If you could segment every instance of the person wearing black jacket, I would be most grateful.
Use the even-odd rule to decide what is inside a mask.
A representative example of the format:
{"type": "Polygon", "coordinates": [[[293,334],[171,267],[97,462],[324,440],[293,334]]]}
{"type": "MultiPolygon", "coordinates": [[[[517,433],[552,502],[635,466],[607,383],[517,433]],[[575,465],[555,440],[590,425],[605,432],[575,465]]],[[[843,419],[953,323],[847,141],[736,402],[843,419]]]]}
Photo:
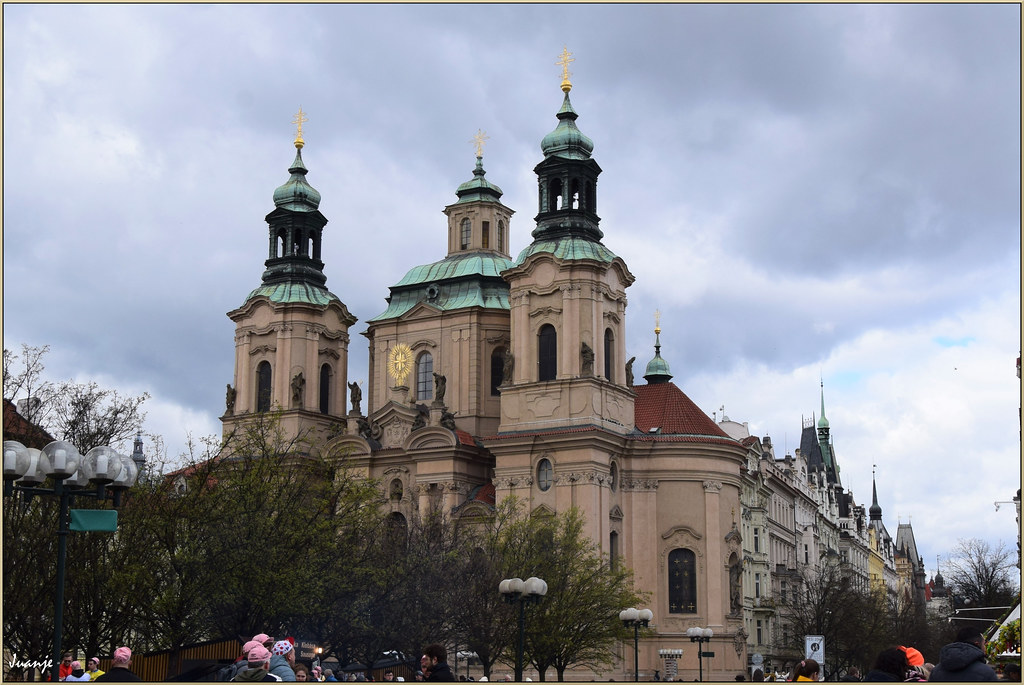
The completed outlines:
{"type": "Polygon", "coordinates": [[[968,626],[960,629],[957,634],[957,641],[946,645],[940,649],[940,662],[933,668],[928,681],[997,681],[998,678],[994,670],[985,663],[984,637],[977,628],[968,626]]]}
{"type": "Polygon", "coordinates": [[[456,679],[447,662],[447,653],[445,647],[437,642],[424,648],[424,653],[421,659],[421,667],[426,673],[429,669],[429,676],[425,678],[426,681],[439,682],[455,682],[456,679]]]}

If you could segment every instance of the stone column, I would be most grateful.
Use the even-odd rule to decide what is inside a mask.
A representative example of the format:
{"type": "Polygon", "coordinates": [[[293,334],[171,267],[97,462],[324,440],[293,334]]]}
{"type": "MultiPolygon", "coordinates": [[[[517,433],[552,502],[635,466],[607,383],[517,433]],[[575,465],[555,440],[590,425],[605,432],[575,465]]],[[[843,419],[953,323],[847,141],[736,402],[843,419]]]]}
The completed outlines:
{"type": "Polygon", "coordinates": [[[708,626],[718,633],[722,633],[724,625],[723,589],[723,542],[719,517],[721,481],[703,481],[705,494],[706,548],[708,626]]]}

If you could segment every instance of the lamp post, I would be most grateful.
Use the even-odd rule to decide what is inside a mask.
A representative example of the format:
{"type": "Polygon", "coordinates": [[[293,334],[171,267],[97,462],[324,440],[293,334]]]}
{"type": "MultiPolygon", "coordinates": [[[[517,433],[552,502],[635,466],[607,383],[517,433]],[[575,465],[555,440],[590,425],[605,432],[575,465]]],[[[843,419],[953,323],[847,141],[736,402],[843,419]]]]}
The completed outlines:
{"type": "Polygon", "coordinates": [[[704,652],[703,645],[711,640],[713,632],[710,628],[693,627],[686,630],[686,634],[692,642],[698,643],[699,679],[703,682],[703,677],[702,660],[704,656],[711,657],[715,656],[713,652],[704,652]]]}
{"type": "Polygon", "coordinates": [[[53,496],[59,499],[58,519],[57,524],[58,546],[54,624],[54,655],[51,680],[55,683],[59,678],[62,644],[62,633],[67,537],[69,530],[69,504],[74,497],[89,497],[102,501],[108,498],[107,488],[113,493],[114,507],[120,507],[122,492],[133,486],[138,474],[137,466],[132,459],[105,446],[92,448],[83,457],[71,443],[63,441],[53,441],[40,450],[29,448],[16,441],[3,441],[3,463],[4,497],[23,496],[27,502],[36,495],[53,496]],[[53,480],[53,488],[41,487],[48,477],[53,480]],[[86,489],[90,483],[95,487],[91,490],[86,489]]]}
{"type": "Polygon", "coordinates": [[[639,681],[638,656],[639,629],[642,627],[647,627],[653,618],[653,613],[648,609],[638,610],[631,607],[620,612],[619,617],[625,627],[634,629],[634,680],[639,681]]]}
{"type": "Polygon", "coordinates": [[[523,662],[525,631],[525,605],[529,603],[538,603],[546,593],[548,588],[547,583],[538,577],[531,577],[524,581],[520,578],[504,579],[499,585],[499,591],[502,595],[504,600],[509,603],[518,603],[519,608],[518,621],[518,637],[515,672],[515,681],[521,682],[523,674],[523,662]]]}

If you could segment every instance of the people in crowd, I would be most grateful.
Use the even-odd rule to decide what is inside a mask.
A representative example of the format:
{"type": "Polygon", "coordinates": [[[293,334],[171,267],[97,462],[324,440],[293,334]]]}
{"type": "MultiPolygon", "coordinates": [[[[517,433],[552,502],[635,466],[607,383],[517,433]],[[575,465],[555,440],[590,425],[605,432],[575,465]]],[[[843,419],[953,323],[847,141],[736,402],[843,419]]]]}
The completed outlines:
{"type": "Polygon", "coordinates": [[[226,666],[218,671],[217,681],[232,681],[236,675],[247,667],[247,660],[249,652],[256,646],[263,646],[261,642],[254,640],[250,640],[242,645],[240,654],[233,663],[226,666]]]}
{"type": "Polygon", "coordinates": [[[940,661],[932,670],[928,680],[932,681],[997,681],[995,671],[985,663],[984,638],[979,629],[975,627],[967,626],[958,631],[956,641],[942,647],[940,651],[940,661]]]}
{"type": "Polygon", "coordinates": [[[72,652],[68,651],[63,654],[59,669],[59,681],[65,681],[67,677],[72,671],[71,667],[74,657],[72,652]]]}
{"type": "Polygon", "coordinates": [[[878,655],[872,668],[864,677],[864,682],[894,681],[903,682],[907,676],[909,665],[906,652],[900,647],[891,647],[881,651],[878,655]]]}
{"type": "Polygon", "coordinates": [[[89,681],[91,678],[82,665],[80,661],[74,660],[71,664],[71,672],[65,677],[65,681],[76,682],[80,682],[89,681]]]}
{"type": "Polygon", "coordinates": [[[421,658],[421,666],[426,674],[429,669],[429,675],[425,679],[432,682],[455,682],[456,679],[447,662],[447,652],[444,646],[438,643],[434,643],[424,648],[424,652],[421,658]]]}
{"type": "Polygon", "coordinates": [[[324,682],[336,682],[339,680],[335,676],[332,669],[324,669],[324,682]]]}
{"type": "Polygon", "coordinates": [[[393,682],[395,678],[394,673],[390,670],[384,672],[383,679],[386,682],[393,682]]]}
{"type": "Polygon", "coordinates": [[[295,651],[293,645],[288,640],[281,640],[274,643],[271,651],[272,655],[270,661],[270,673],[276,675],[283,681],[294,682],[296,678],[294,670],[295,662],[295,651]]]}
{"type": "Polygon", "coordinates": [[[100,670],[100,662],[99,658],[94,656],[89,659],[87,663],[87,672],[90,676],[90,680],[95,680],[100,676],[104,674],[104,671],[100,670]]]}
{"type": "Polygon", "coordinates": [[[308,682],[312,680],[311,674],[305,664],[300,662],[296,662],[293,667],[293,671],[295,675],[295,680],[298,682],[308,682]]]}
{"type": "Polygon", "coordinates": [[[764,682],[764,673],[759,667],[752,672],[751,678],[752,682],[764,682]]]}
{"type": "Polygon", "coordinates": [[[260,633],[252,637],[252,641],[259,642],[262,646],[266,647],[270,651],[272,651],[273,646],[277,641],[272,637],[264,633],[260,633]]]}
{"type": "Polygon", "coordinates": [[[120,646],[114,652],[110,669],[105,673],[96,679],[97,682],[122,682],[141,681],[141,679],[130,670],[132,651],[126,646],[120,646]]]}
{"type": "Polygon", "coordinates": [[[820,666],[816,660],[812,659],[805,659],[797,664],[793,671],[793,682],[799,682],[808,681],[813,682],[819,680],[819,676],[820,666]]]}
{"type": "Polygon", "coordinates": [[[279,682],[281,678],[269,672],[272,653],[261,644],[257,644],[248,651],[245,663],[246,667],[236,674],[233,678],[233,682],[279,682]]]}
{"type": "Polygon", "coordinates": [[[1021,667],[1020,663],[1014,662],[1009,662],[1004,665],[1002,679],[1009,682],[1021,682],[1021,667]]]}
{"type": "Polygon", "coordinates": [[[859,669],[855,666],[851,666],[844,675],[840,679],[840,681],[845,682],[861,682],[861,675],[859,669]]]}

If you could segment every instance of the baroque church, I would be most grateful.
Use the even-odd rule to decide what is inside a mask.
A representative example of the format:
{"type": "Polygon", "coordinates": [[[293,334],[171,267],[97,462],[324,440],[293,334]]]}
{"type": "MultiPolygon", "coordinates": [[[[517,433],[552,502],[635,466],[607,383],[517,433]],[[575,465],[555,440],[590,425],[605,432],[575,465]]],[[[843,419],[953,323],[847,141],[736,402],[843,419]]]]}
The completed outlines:
{"type": "MultiPolygon", "coordinates": [[[[327,219],[319,211],[320,194],[308,183],[302,153],[302,110],[289,179],[274,192],[274,209],[265,217],[269,227],[268,256],[260,285],[229,316],[235,323],[235,370],[222,420],[226,436],[255,411],[281,410],[283,426],[293,436],[308,431],[319,437],[327,456],[344,456],[352,468],[385,484],[390,514],[398,524],[436,506],[460,516],[487,514],[500,500],[514,494],[535,510],[558,512],[574,506],[585,512],[588,533],[605,555],[621,555],[634,571],[638,587],[650,593],[654,634],[641,642],[639,661],[649,675],[662,666],[657,650],[682,647],[690,627],[710,627],[715,635],[704,648],[718,657],[703,666],[711,677],[745,671],[747,659],[740,581],[743,553],[737,521],[747,449],[698,408],[674,383],[655,328],[653,353],[639,383],[626,352],[627,289],[636,277],[610,247],[627,235],[625,226],[611,230],[607,239],[599,224],[598,183],[601,168],[593,155],[594,143],[580,131],[569,93],[568,52],[562,52],[562,97],[553,131],[542,137],[532,241],[514,258],[509,249],[514,210],[501,203],[502,190],[485,176],[480,137],[472,178],[456,188],[456,200],[444,208],[448,231],[437,230],[437,261],[413,267],[391,287],[384,309],[366,320],[370,374],[365,389],[347,380],[351,330],[357,319],[327,287],[321,248],[327,219]]],[[[678,669],[697,675],[697,649],[687,648],[678,669]]],[[[610,677],[633,679],[631,658],[610,677]]]]}

